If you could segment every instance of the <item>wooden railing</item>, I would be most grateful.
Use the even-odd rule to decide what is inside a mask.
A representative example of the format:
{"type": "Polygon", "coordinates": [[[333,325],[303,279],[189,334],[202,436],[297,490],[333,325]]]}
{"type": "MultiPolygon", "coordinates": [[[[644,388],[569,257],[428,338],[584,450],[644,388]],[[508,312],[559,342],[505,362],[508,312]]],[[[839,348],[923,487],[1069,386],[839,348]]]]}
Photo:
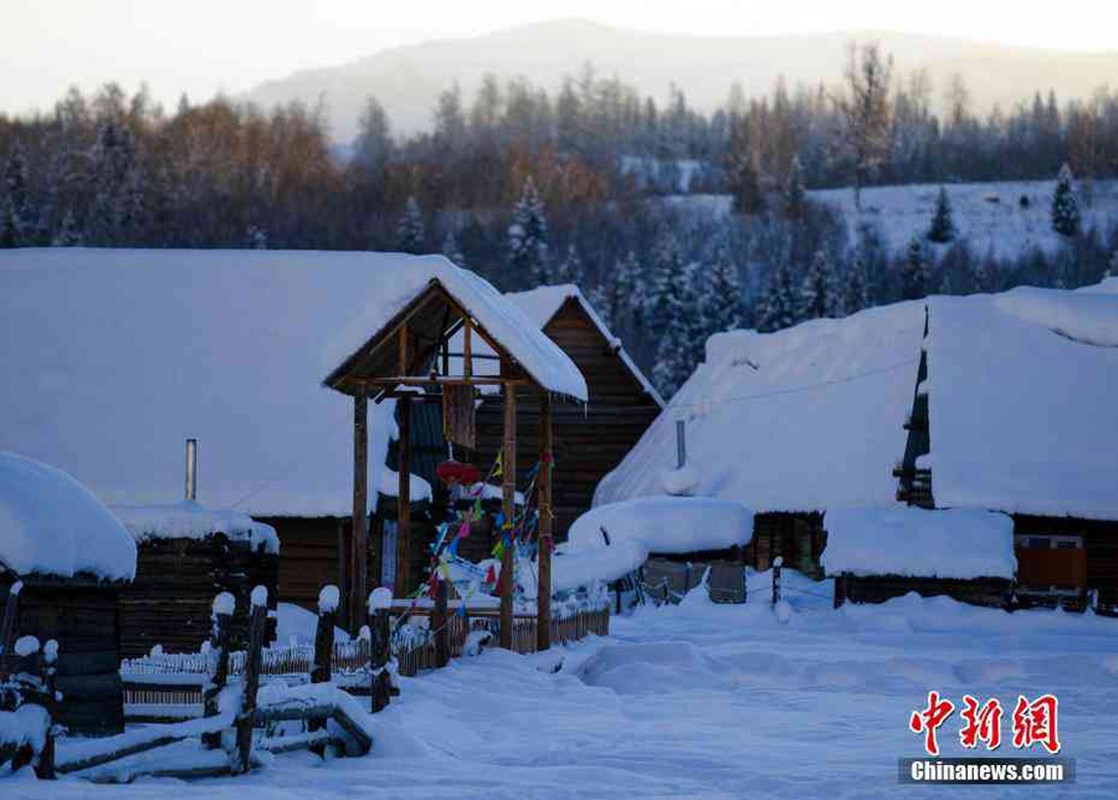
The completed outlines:
{"type": "MultiPolygon", "coordinates": [[[[210,678],[210,654],[203,652],[190,653],[161,653],[123,661],[121,666],[126,714],[130,721],[165,721],[201,715],[202,688],[210,678]]],[[[408,614],[412,622],[423,619],[426,624],[410,626],[406,635],[399,631],[392,646],[399,674],[409,677],[437,666],[435,643],[427,621],[430,611],[414,608],[408,614]]],[[[332,663],[335,681],[346,690],[356,694],[368,694],[369,688],[370,639],[334,643],[332,663]]],[[[262,651],[261,676],[274,678],[304,679],[314,665],[314,648],[311,644],[268,648],[262,651]]],[[[490,646],[495,646],[499,632],[499,612],[493,608],[450,614],[447,623],[451,657],[462,656],[470,631],[490,634],[490,646]]],[[[609,635],[609,608],[582,611],[551,620],[551,642],[556,645],[585,638],[588,634],[609,635]]],[[[512,650],[524,654],[536,652],[536,616],[518,613],[514,618],[512,650]]],[[[230,653],[230,677],[243,675],[246,660],[245,652],[230,653]]]]}

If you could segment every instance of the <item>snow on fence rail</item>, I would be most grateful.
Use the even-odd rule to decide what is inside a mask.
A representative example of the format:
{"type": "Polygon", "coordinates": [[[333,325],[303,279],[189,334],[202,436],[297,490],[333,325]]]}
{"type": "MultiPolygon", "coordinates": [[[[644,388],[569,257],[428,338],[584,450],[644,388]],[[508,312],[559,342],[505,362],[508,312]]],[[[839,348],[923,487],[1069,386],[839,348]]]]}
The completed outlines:
{"type": "MultiPolygon", "coordinates": [[[[202,692],[212,670],[211,653],[204,651],[189,653],[158,653],[122,661],[120,671],[123,681],[126,716],[133,721],[179,719],[200,715],[202,711],[202,692]]],[[[409,677],[438,666],[434,633],[430,627],[429,609],[411,609],[408,623],[396,627],[392,635],[392,651],[400,675],[409,677]]],[[[372,641],[366,637],[346,642],[334,642],[332,668],[337,682],[350,693],[361,694],[368,693],[372,641]]],[[[314,664],[314,645],[294,645],[267,648],[262,651],[261,676],[291,682],[304,682],[314,664]]],[[[557,644],[581,639],[590,634],[609,635],[609,607],[595,609],[583,609],[551,619],[551,641],[557,644]]],[[[471,631],[487,633],[496,641],[499,633],[499,613],[494,609],[469,610],[466,615],[452,614],[447,621],[450,656],[458,657],[464,654],[471,631]]],[[[536,616],[518,613],[514,616],[513,651],[523,654],[536,652],[536,616]]],[[[245,670],[246,652],[230,652],[229,677],[241,676],[245,670]]]]}

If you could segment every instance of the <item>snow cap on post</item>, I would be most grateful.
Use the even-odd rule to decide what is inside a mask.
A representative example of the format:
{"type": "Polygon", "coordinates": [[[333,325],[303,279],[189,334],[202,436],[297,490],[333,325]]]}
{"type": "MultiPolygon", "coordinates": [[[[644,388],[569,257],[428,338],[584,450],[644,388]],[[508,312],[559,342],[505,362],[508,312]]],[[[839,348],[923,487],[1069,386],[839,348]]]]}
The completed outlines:
{"type": "Polygon", "coordinates": [[[268,592],[266,587],[262,585],[258,585],[251,591],[251,605],[253,608],[266,607],[268,600],[268,592]]]}
{"type": "Polygon", "coordinates": [[[332,613],[337,610],[340,600],[340,595],[339,588],[334,585],[325,585],[320,591],[318,599],[318,609],[320,614],[332,613]]]}
{"type": "Polygon", "coordinates": [[[233,616],[235,609],[235,598],[230,592],[221,592],[215,596],[212,606],[212,615],[214,619],[221,615],[233,616]]]}
{"type": "Polygon", "coordinates": [[[49,639],[43,647],[43,652],[45,660],[47,664],[54,664],[57,660],[59,648],[58,642],[54,639],[49,639]]]}
{"type": "Polygon", "coordinates": [[[18,596],[22,590],[23,586],[22,582],[17,580],[15,583],[13,583],[9,590],[9,594],[13,596],[18,596]]]}
{"type": "Polygon", "coordinates": [[[18,638],[14,645],[14,652],[21,657],[26,657],[34,654],[38,652],[40,648],[40,642],[34,635],[26,635],[18,638]]]}
{"type": "Polygon", "coordinates": [[[386,587],[378,587],[371,592],[368,599],[368,608],[371,613],[382,610],[386,610],[390,608],[392,603],[393,595],[392,591],[386,587]]]}

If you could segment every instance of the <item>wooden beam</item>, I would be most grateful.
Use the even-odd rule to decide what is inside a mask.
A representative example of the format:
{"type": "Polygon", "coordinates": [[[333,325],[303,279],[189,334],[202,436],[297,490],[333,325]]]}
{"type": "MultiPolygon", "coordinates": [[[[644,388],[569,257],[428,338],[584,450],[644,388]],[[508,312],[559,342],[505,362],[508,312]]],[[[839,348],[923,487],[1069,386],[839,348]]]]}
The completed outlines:
{"type": "Polygon", "coordinates": [[[408,328],[406,320],[399,328],[399,342],[398,346],[399,354],[399,369],[402,374],[407,374],[410,366],[408,359],[408,328]]]}
{"type": "MultiPolygon", "coordinates": [[[[502,511],[505,525],[510,527],[515,517],[515,487],[517,467],[516,456],[516,390],[514,385],[506,385],[503,390],[504,398],[504,426],[502,484],[502,494],[503,498],[502,511]]],[[[501,531],[502,539],[507,544],[502,550],[499,584],[500,590],[500,614],[499,647],[512,650],[513,636],[513,594],[514,544],[505,540],[505,534],[512,531],[507,529],[501,531]]]]}
{"type": "Polygon", "coordinates": [[[463,371],[464,377],[468,379],[472,377],[472,320],[467,316],[464,322],[463,355],[463,371]]]}
{"type": "Polygon", "coordinates": [[[523,377],[508,378],[492,377],[460,377],[424,376],[414,375],[412,376],[397,376],[372,379],[368,381],[368,385],[381,386],[393,386],[398,385],[411,386],[448,385],[530,385],[530,379],[523,377]]]}
{"type": "Polygon", "coordinates": [[[364,599],[367,577],[367,561],[368,539],[367,523],[368,515],[368,492],[367,481],[368,471],[367,398],[363,392],[354,398],[354,463],[353,486],[352,533],[350,541],[349,575],[350,599],[348,604],[351,633],[356,634],[365,622],[366,615],[364,599]]]}
{"type": "Polygon", "coordinates": [[[410,417],[411,403],[409,399],[401,397],[397,402],[398,414],[398,465],[397,521],[398,525],[396,547],[396,568],[394,588],[394,596],[403,597],[411,590],[406,584],[408,576],[408,542],[410,538],[410,417]]]}
{"type": "Polygon", "coordinates": [[[537,568],[538,572],[537,611],[537,651],[550,648],[551,598],[552,503],[552,471],[553,467],[552,444],[552,410],[550,393],[545,391],[540,396],[539,467],[537,482],[539,521],[538,526],[538,545],[537,568]]]}

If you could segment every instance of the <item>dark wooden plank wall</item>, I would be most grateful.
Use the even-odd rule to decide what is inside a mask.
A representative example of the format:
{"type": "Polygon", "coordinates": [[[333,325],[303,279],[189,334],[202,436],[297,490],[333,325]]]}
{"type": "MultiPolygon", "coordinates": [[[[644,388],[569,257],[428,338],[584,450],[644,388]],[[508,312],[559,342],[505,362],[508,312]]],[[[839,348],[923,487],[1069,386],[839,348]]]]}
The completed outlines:
{"type": "Polygon", "coordinates": [[[748,562],[759,571],[768,570],[777,556],[783,557],[783,567],[795,569],[806,575],[817,579],[822,577],[820,558],[826,542],[822,515],[818,512],[768,512],[756,514],[754,518],[754,531],[751,543],[746,549],[748,562]]]}
{"type": "Polygon", "coordinates": [[[351,517],[258,517],[257,519],[275,528],[281,542],[278,572],[279,601],[297,604],[312,611],[316,610],[319,590],[328,583],[340,586],[341,571],[339,558],[345,558],[351,533],[351,517]]]}
{"type": "Polygon", "coordinates": [[[1010,580],[993,578],[970,580],[936,579],[893,575],[889,576],[869,576],[863,577],[847,576],[836,579],[844,582],[846,599],[850,602],[879,603],[914,591],[925,597],[945,595],[969,604],[997,607],[1005,606],[1009,600],[1012,584],[1010,580]]]}
{"type": "MultiPolygon", "coordinates": [[[[600,332],[575,300],[568,300],[544,329],[545,333],[569,355],[586,378],[590,399],[587,409],[575,403],[556,403],[553,407],[553,447],[555,458],[553,499],[556,541],[564,541],[570,524],[591,506],[594,489],[603,477],[616,466],[632,448],[659,413],[660,408],[624,365],[618,353],[600,332]]],[[[539,424],[539,398],[526,393],[519,401],[517,420],[519,490],[527,486],[526,475],[538,458],[539,424]]],[[[501,397],[487,397],[478,409],[478,451],[473,457],[483,473],[487,472],[501,445],[503,425],[501,397]]]]}
{"type": "MultiPolygon", "coordinates": [[[[236,597],[237,611],[233,633],[235,645],[247,640],[247,618],[251,589],[258,584],[268,587],[270,609],[276,606],[278,563],[276,555],[250,549],[247,543],[231,542],[220,534],[202,539],[152,539],[141,543],[138,548],[136,580],[120,591],[121,650],[124,657],[144,655],[155,645],[160,645],[168,652],[196,652],[210,633],[212,601],[217,593],[227,591],[236,597]]],[[[275,638],[275,619],[268,619],[268,642],[275,638]]]]}
{"type": "MultiPolygon", "coordinates": [[[[119,671],[120,652],[119,641],[118,588],[111,585],[50,579],[38,580],[33,576],[24,579],[24,587],[21,593],[17,626],[18,635],[34,635],[43,643],[54,638],[59,644],[57,682],[63,698],[59,708],[59,721],[70,733],[85,735],[110,735],[123,731],[123,694],[119,671]]],[[[6,596],[13,579],[10,575],[0,574],[0,596],[6,596]]]]}

